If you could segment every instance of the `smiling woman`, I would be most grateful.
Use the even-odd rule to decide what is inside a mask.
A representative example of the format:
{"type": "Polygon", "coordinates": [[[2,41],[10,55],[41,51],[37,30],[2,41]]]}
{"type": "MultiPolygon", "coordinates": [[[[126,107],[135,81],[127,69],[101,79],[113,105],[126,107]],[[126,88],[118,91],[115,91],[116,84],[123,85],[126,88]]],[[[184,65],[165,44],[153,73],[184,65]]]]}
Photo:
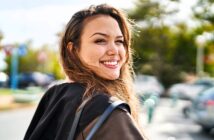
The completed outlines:
{"type": "Polygon", "coordinates": [[[138,101],[135,95],[132,91],[133,84],[132,79],[133,70],[132,69],[132,61],[130,43],[131,38],[130,29],[130,25],[127,19],[120,10],[105,4],[104,5],[92,6],[87,9],[82,10],[74,14],[68,23],[61,41],[60,52],[62,66],[69,80],[65,83],[53,86],[46,93],[42,99],[25,136],[25,140],[44,140],[48,139],[63,140],[68,140],[70,130],[76,122],[75,113],[79,111],[78,107],[87,100],[89,100],[83,110],[75,135],[75,139],[80,140],[84,140],[87,136],[89,132],[103,113],[105,114],[105,110],[115,101],[121,100],[127,103],[131,110],[131,115],[127,109],[118,108],[114,111],[112,113],[103,125],[94,135],[92,139],[113,140],[144,140],[143,136],[141,132],[138,120],[138,101]]]}
{"type": "Polygon", "coordinates": [[[79,54],[81,61],[97,74],[99,76],[105,79],[109,80],[113,80],[118,79],[120,75],[120,71],[121,67],[125,64],[126,56],[126,52],[124,44],[123,37],[122,33],[116,20],[109,16],[103,15],[99,15],[89,18],[86,23],[81,37],[82,39],[79,54]]]}

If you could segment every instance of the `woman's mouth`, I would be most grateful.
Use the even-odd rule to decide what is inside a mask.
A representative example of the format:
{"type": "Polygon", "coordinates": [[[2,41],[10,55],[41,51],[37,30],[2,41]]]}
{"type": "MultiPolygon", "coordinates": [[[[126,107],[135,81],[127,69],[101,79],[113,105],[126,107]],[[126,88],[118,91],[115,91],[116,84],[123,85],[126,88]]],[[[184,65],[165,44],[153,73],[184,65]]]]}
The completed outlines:
{"type": "Polygon", "coordinates": [[[118,64],[118,61],[116,60],[111,61],[113,60],[109,61],[101,61],[101,62],[105,67],[113,69],[117,68],[118,64]]]}

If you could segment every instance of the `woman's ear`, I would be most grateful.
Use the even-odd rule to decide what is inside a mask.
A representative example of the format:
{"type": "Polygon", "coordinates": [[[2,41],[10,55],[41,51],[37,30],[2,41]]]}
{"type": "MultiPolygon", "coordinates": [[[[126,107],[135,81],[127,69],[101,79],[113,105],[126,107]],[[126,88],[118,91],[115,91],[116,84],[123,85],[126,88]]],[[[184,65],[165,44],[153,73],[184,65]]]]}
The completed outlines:
{"type": "Polygon", "coordinates": [[[71,52],[73,48],[73,43],[71,42],[70,41],[67,45],[67,49],[71,52]]]}

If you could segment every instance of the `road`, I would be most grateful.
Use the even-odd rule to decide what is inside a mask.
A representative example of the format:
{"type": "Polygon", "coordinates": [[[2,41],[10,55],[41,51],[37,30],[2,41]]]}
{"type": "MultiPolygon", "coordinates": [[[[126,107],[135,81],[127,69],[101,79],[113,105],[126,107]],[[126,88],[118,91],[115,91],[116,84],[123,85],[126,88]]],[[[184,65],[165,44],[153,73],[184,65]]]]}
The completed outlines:
{"type": "MultiPolygon", "coordinates": [[[[171,100],[167,99],[161,99],[161,100],[156,110],[155,109],[155,114],[152,123],[148,124],[147,121],[146,110],[142,109],[141,120],[144,132],[150,140],[213,140],[214,138],[214,134],[209,135],[201,132],[200,126],[196,124],[190,120],[183,117],[181,112],[182,108],[187,102],[183,101],[179,101],[177,105],[174,107],[171,106],[171,100]]],[[[0,112],[0,140],[22,140],[26,130],[29,124],[33,114],[35,110],[35,107],[30,107],[32,108],[27,108],[9,111],[0,112]]]]}
{"type": "Polygon", "coordinates": [[[204,133],[201,131],[201,127],[193,122],[192,120],[185,118],[184,117],[182,113],[182,108],[189,103],[188,101],[184,101],[182,100],[178,101],[174,107],[173,106],[172,101],[168,99],[161,99],[159,104],[156,109],[154,113],[154,117],[151,123],[147,123],[147,116],[145,115],[146,110],[143,110],[141,115],[142,119],[142,125],[144,129],[144,133],[146,134],[149,139],[154,140],[213,140],[214,138],[214,133],[208,134],[204,133]]]}
{"type": "Polygon", "coordinates": [[[23,140],[23,138],[29,124],[33,114],[34,114],[35,108],[36,107],[31,107],[29,108],[20,109],[16,110],[6,111],[0,112],[0,140],[23,140]]]}

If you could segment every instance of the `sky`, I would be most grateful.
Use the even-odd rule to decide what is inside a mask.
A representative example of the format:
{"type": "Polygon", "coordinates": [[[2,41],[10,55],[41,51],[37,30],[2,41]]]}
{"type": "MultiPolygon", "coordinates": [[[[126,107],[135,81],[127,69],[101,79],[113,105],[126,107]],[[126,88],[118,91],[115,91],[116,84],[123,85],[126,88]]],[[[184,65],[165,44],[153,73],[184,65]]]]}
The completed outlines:
{"type": "Polygon", "coordinates": [[[32,40],[33,46],[41,46],[44,44],[48,44],[53,45],[58,43],[56,33],[62,31],[64,26],[69,20],[73,14],[75,12],[79,10],[87,7],[93,4],[107,3],[119,8],[126,8],[132,6],[132,1],[130,0],[72,0],[1,0],[0,11],[0,29],[4,35],[4,39],[2,40],[2,44],[10,44],[15,42],[22,43],[28,40],[32,40]]]}
{"type": "MultiPolygon", "coordinates": [[[[110,4],[118,8],[129,9],[134,6],[133,0],[0,0],[1,3],[0,8],[0,31],[3,33],[4,37],[1,43],[4,45],[16,43],[23,43],[29,40],[32,40],[32,45],[36,47],[41,46],[45,44],[53,45],[54,46],[58,45],[57,35],[55,34],[63,30],[63,28],[69,20],[73,14],[75,12],[79,10],[87,7],[93,4],[97,4],[106,3],[110,4]]],[[[188,6],[189,8],[192,4],[190,0],[182,0],[184,4],[180,5],[170,5],[169,8],[173,8],[173,6],[178,6],[182,9],[180,13],[175,19],[185,20],[190,12],[188,6]]],[[[167,0],[159,0],[165,2],[167,0]]]]}

